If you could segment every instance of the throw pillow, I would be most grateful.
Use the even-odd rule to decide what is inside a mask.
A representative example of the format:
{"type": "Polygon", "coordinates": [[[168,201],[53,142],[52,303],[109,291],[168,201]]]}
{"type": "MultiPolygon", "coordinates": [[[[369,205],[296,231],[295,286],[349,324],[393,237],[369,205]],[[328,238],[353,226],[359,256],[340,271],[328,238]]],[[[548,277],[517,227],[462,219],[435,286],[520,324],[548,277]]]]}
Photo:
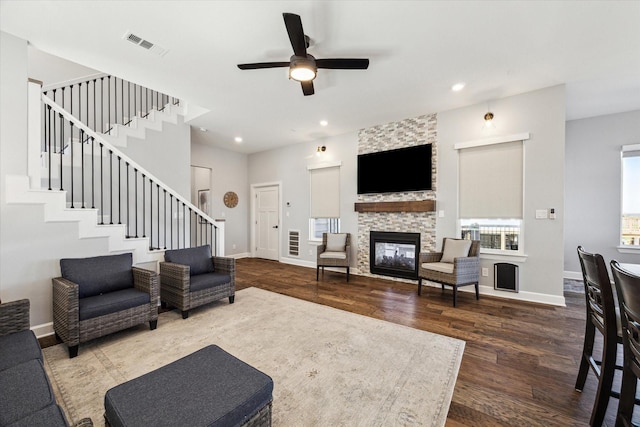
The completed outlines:
{"type": "Polygon", "coordinates": [[[327,234],[327,238],[326,251],[333,252],[344,252],[346,247],[346,233],[331,233],[327,234]]]}
{"type": "Polygon", "coordinates": [[[440,262],[449,263],[453,263],[455,258],[460,257],[468,257],[469,251],[471,244],[471,240],[461,240],[445,238],[444,248],[443,255],[440,262]]]}

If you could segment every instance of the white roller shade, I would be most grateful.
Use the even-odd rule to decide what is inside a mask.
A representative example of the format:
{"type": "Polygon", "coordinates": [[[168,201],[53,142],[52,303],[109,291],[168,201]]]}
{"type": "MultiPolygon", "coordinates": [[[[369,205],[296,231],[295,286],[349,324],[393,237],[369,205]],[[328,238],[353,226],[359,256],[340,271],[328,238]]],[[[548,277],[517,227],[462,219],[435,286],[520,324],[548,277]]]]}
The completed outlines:
{"type": "Polygon", "coordinates": [[[459,218],[464,219],[482,218],[491,219],[522,219],[523,191],[523,141],[518,141],[509,142],[459,149],[459,218]]]}
{"type": "Polygon", "coordinates": [[[310,218],[340,218],[340,167],[327,167],[309,170],[310,176],[310,218]]]}

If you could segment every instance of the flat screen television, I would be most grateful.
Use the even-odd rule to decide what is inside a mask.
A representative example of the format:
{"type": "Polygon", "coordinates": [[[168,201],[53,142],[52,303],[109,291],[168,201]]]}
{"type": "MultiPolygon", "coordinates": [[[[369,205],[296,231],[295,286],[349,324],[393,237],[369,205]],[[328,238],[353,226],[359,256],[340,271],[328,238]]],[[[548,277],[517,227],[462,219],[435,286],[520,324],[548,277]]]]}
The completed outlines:
{"type": "Polygon", "coordinates": [[[432,144],[425,144],[416,146],[366,154],[358,155],[357,182],[357,193],[362,194],[416,191],[432,190],[432,144]]]}

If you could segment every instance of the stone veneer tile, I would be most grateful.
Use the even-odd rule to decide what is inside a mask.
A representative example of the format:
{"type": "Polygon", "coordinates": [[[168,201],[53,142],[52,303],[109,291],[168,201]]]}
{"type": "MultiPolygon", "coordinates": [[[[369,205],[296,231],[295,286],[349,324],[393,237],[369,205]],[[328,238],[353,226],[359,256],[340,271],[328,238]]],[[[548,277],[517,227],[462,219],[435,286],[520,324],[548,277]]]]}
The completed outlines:
{"type": "MultiPolygon", "coordinates": [[[[437,186],[436,178],[437,162],[437,114],[430,114],[360,130],[358,137],[358,154],[363,154],[425,144],[432,144],[432,167],[430,172],[432,176],[433,190],[429,191],[393,193],[358,195],[358,202],[405,201],[435,199],[437,186]]],[[[419,232],[421,236],[421,251],[430,251],[435,249],[435,236],[436,216],[434,211],[426,213],[358,213],[358,243],[356,273],[362,275],[374,277],[382,277],[369,273],[369,231],[419,232]]]]}

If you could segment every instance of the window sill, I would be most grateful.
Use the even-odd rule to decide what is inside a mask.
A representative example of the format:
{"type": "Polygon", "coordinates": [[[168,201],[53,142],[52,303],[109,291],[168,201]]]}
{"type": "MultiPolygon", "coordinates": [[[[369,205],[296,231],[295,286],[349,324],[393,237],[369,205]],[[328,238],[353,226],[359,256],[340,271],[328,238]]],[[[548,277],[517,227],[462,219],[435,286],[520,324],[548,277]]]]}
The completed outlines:
{"type": "Polygon", "coordinates": [[[623,246],[617,246],[617,249],[619,253],[623,253],[638,254],[640,253],[640,246],[625,245],[623,246]]]}
{"type": "Polygon", "coordinates": [[[486,259],[500,261],[504,261],[519,262],[524,263],[527,259],[527,255],[520,253],[510,253],[506,252],[496,253],[488,253],[481,250],[480,257],[482,259],[486,259]]]}

